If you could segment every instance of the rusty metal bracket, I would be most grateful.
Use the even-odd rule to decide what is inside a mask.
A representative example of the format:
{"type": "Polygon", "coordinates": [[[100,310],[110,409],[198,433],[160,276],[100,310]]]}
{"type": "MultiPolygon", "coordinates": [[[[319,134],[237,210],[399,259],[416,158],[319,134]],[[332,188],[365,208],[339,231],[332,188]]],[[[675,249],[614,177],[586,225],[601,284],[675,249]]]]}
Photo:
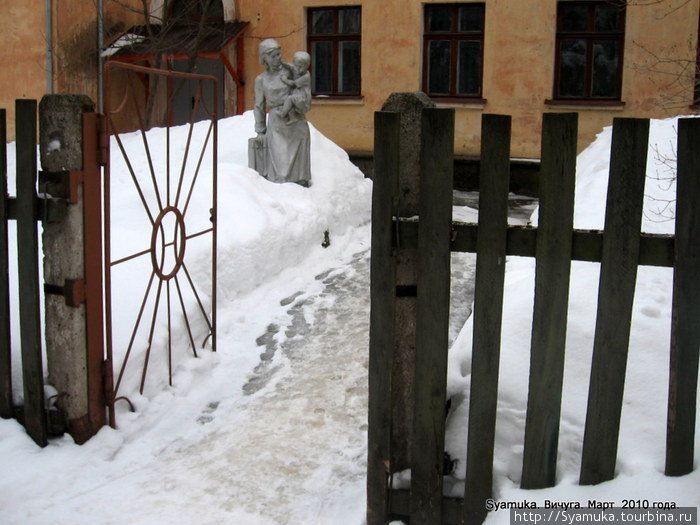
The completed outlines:
{"type": "Polygon", "coordinates": [[[54,285],[46,283],[44,285],[44,293],[52,295],[60,295],[64,297],[66,305],[72,307],[78,307],[85,302],[86,298],[85,285],[85,279],[66,279],[63,286],[54,285]]]}
{"type": "Polygon", "coordinates": [[[78,201],[78,185],[84,182],[84,171],[61,171],[57,172],[39,171],[39,192],[60,198],[67,199],[70,204],[76,204],[78,201]]]}

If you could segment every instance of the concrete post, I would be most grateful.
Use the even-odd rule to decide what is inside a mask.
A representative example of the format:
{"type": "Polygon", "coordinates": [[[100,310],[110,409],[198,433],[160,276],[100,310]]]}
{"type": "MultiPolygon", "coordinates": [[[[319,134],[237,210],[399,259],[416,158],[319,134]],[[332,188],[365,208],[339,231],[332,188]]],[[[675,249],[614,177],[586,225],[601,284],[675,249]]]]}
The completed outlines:
{"type": "MultiPolygon", "coordinates": [[[[391,468],[394,473],[411,467],[411,456],[413,420],[413,386],[415,369],[416,331],[417,250],[400,247],[400,240],[396,253],[396,265],[397,293],[395,309],[396,345],[394,351],[394,362],[392,372],[392,419],[391,468]]],[[[423,92],[392,93],[383,105],[382,111],[400,112],[400,128],[399,193],[397,205],[397,217],[413,217],[419,214],[420,153],[422,109],[436,106],[423,92]]]]}
{"type": "MultiPolygon", "coordinates": [[[[67,415],[69,431],[79,444],[90,437],[88,410],[88,376],[85,303],[69,305],[65,295],[60,295],[61,288],[66,295],[75,283],[81,283],[85,276],[84,251],[83,184],[76,184],[77,202],[69,205],[66,218],[60,222],[43,224],[44,279],[46,284],[45,307],[45,327],[48,373],[48,382],[59,391],[57,406],[67,415]]],[[[83,113],[94,112],[94,104],[89,97],[82,95],[46,95],[41,99],[39,111],[40,131],[40,155],[42,170],[55,175],[62,171],[83,171],[83,113]]],[[[39,189],[57,197],[65,197],[68,175],[63,173],[63,180],[54,178],[39,189]]]]}

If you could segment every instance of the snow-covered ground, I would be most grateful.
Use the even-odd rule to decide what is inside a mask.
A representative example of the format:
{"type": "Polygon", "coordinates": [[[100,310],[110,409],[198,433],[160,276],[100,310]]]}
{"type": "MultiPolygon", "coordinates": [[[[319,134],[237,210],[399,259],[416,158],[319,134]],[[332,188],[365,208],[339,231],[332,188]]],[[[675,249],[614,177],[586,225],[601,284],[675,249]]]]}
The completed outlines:
{"type": "MultiPolygon", "coordinates": [[[[138,395],[138,378],[124,383],[122,394],[128,395],[138,411],[131,413],[125,403],[118,403],[118,429],[106,428],[81,448],[68,437],[54,439],[46,449],[38,449],[15,421],[0,421],[0,523],[103,523],[362,524],[365,511],[366,398],[371,182],[365,180],[342,151],[312,129],[312,188],[269,183],[247,168],[247,138],[253,135],[252,115],[248,114],[219,122],[219,332],[217,352],[199,351],[199,359],[191,357],[182,325],[176,334],[173,386],[168,386],[162,336],[157,335],[145,393],[138,395]],[[327,229],[332,244],[321,247],[327,229]]],[[[577,262],[573,269],[558,482],[551,490],[523,491],[518,488],[522,456],[534,261],[512,257],[508,264],[497,436],[495,495],[501,501],[541,500],[574,501],[639,498],[691,506],[700,505],[700,473],[674,479],[663,476],[671,285],[669,269],[640,268],[616,480],[594,487],[577,486],[595,311],[598,265],[577,262]]],[[[470,324],[468,320],[473,272],[473,254],[453,254],[453,298],[449,390],[457,399],[469,390],[470,324]]],[[[576,227],[602,227],[610,130],[605,130],[594,144],[579,156],[576,227]]],[[[114,165],[115,199],[121,204],[115,224],[115,252],[143,239],[143,215],[134,199],[127,172],[114,165]]],[[[137,261],[120,278],[138,289],[115,301],[115,317],[127,320],[135,315],[132,293],[140,301],[145,287],[133,279],[151,264],[137,261]]],[[[672,231],[673,222],[658,222],[653,207],[673,192],[673,185],[648,180],[646,231],[672,231]]],[[[464,410],[452,412],[447,443],[453,457],[463,457],[466,440],[464,410]]],[[[207,243],[192,242],[185,259],[192,273],[208,272],[207,243]]],[[[652,143],[667,152],[673,133],[673,121],[653,122],[652,143]]],[[[207,213],[192,220],[206,224],[209,194],[205,191],[192,201],[207,213]]],[[[140,136],[123,138],[135,156],[143,155],[140,136]]],[[[454,215],[463,221],[476,218],[476,210],[460,205],[454,215]]],[[[462,460],[451,485],[457,491],[465,470],[462,460]]],[[[207,331],[203,321],[194,315],[194,331],[199,337],[207,331]]],[[[147,162],[144,157],[134,163],[140,176],[147,177],[147,162]]],[[[185,128],[173,130],[173,141],[186,141],[185,128]]],[[[488,520],[503,523],[510,515],[496,511],[488,520]]],[[[665,168],[650,157],[649,176],[665,168]]],[[[206,135],[204,126],[196,127],[195,144],[206,135]]],[[[153,130],[153,144],[163,143],[162,131],[153,130]]],[[[198,311],[190,296],[187,311],[198,311]]]]}

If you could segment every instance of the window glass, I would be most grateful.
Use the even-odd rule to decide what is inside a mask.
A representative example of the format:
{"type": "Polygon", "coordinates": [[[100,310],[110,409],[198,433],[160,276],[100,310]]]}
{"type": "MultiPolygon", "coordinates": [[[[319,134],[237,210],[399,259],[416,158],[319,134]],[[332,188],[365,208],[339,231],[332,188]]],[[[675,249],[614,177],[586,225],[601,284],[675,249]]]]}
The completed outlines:
{"type": "Polygon", "coordinates": [[[465,6],[459,8],[459,25],[458,30],[461,32],[483,31],[483,9],[479,6],[465,6]]]}
{"type": "Polygon", "coordinates": [[[452,8],[449,6],[430,6],[428,12],[429,19],[428,30],[431,31],[450,31],[452,28],[452,8]]]}
{"type": "Polygon", "coordinates": [[[565,40],[561,42],[560,55],[559,88],[559,95],[566,97],[582,97],[584,94],[585,70],[586,66],[586,44],[585,40],[565,40]]]}
{"type": "Polygon", "coordinates": [[[340,53],[339,54],[339,91],[348,93],[359,92],[360,88],[360,46],[358,41],[339,42],[340,53]]]}
{"type": "Polygon", "coordinates": [[[327,93],[332,91],[332,46],[330,42],[315,42],[312,46],[312,91],[323,93],[327,93]]]}
{"type": "Polygon", "coordinates": [[[588,7],[574,4],[575,5],[569,5],[560,2],[559,6],[560,12],[560,31],[584,31],[587,29],[588,19],[588,7]]]}
{"type": "Polygon", "coordinates": [[[440,94],[449,95],[450,91],[450,73],[451,51],[451,45],[450,41],[439,40],[441,41],[431,41],[429,44],[429,69],[428,73],[429,79],[429,92],[432,94],[440,94]]]}
{"type": "Polygon", "coordinates": [[[334,32],[334,28],[333,19],[334,11],[330,10],[317,10],[312,13],[312,27],[311,32],[314,34],[330,34],[334,32]]]}
{"type": "Polygon", "coordinates": [[[479,94],[480,88],[481,64],[481,43],[477,41],[460,41],[459,46],[457,92],[460,95],[470,95],[475,96],[479,94]]]}
{"type": "Polygon", "coordinates": [[[620,7],[615,5],[603,5],[595,7],[595,31],[603,32],[610,31],[618,31],[620,28],[620,16],[621,14],[620,7]]]}
{"type": "Polygon", "coordinates": [[[354,8],[356,9],[349,9],[341,10],[339,14],[339,33],[350,33],[352,34],[360,32],[360,9],[354,8]]]}
{"type": "Polygon", "coordinates": [[[617,78],[619,66],[619,43],[616,41],[603,41],[599,40],[594,42],[593,48],[592,95],[595,97],[615,97],[617,89],[617,78]]]}

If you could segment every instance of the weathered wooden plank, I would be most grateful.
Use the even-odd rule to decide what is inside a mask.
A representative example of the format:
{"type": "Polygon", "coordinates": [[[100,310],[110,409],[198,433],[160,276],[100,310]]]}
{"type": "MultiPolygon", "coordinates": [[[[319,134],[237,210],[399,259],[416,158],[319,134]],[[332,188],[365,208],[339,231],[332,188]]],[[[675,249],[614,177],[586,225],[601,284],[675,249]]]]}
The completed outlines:
{"type": "Polygon", "coordinates": [[[391,434],[391,377],[394,341],[394,313],[396,277],[396,262],[393,255],[392,242],[394,197],[398,191],[399,148],[400,113],[376,112],[375,117],[375,175],[373,184],[371,264],[370,272],[371,303],[370,316],[368,446],[367,499],[367,525],[384,524],[389,514],[388,488],[391,434]]]}
{"type": "Polygon", "coordinates": [[[0,109],[0,221],[0,280],[0,418],[11,418],[13,409],[12,392],[11,357],[10,305],[9,300],[9,277],[8,228],[7,224],[8,216],[7,167],[6,144],[6,109],[0,109]]]}
{"type": "MultiPolygon", "coordinates": [[[[644,266],[674,267],[674,240],[673,235],[641,233],[640,238],[640,250],[638,264],[644,266]]],[[[600,262],[602,257],[603,232],[595,230],[573,230],[572,247],[572,260],[591,262],[600,262]]],[[[526,226],[509,226],[507,234],[507,255],[534,257],[536,252],[537,229],[526,226]]],[[[477,224],[453,223],[454,237],[451,251],[476,253],[477,224]]],[[[401,221],[398,235],[401,240],[401,245],[409,248],[416,247],[418,242],[418,221],[401,221]]]]}
{"type": "Polygon", "coordinates": [[[665,470],[667,475],[676,476],[686,474],[693,471],[700,335],[700,178],[700,120],[682,118],[679,122],[677,178],[675,266],[673,291],[670,380],[668,408],[666,461],[665,470]]]}
{"type": "MultiPolygon", "coordinates": [[[[390,491],[390,512],[393,518],[408,521],[410,517],[410,493],[408,490],[394,489],[390,491]]],[[[442,507],[442,514],[441,525],[462,525],[461,519],[462,499],[443,497],[441,501],[442,507]]]]}
{"type": "Polygon", "coordinates": [[[633,303],[639,255],[640,236],[649,126],[649,121],[644,119],[626,119],[616,118],[614,122],[604,235],[593,355],[580,478],[580,484],[596,484],[614,477],[633,303]]]}
{"type": "Polygon", "coordinates": [[[35,100],[16,100],[17,196],[17,244],[18,260],[22,262],[18,266],[20,330],[21,347],[24,387],[24,424],[28,433],[39,446],[47,445],[47,434],[44,404],[42,351],[39,294],[39,263],[37,221],[37,196],[36,192],[37,172],[37,149],[36,144],[37,130],[36,119],[37,105],[35,100]]]}
{"type": "Polygon", "coordinates": [[[464,521],[468,523],[479,522],[486,516],[485,500],[492,496],[493,462],[499,367],[506,245],[511,117],[495,115],[484,115],[482,121],[482,136],[479,211],[475,292],[473,317],[474,324],[465,490],[464,521]]]}
{"type": "Polygon", "coordinates": [[[543,120],[540,180],[540,200],[536,255],[535,289],[528,400],[523,459],[521,487],[529,489],[549,487],[555,485],[567,320],[572,240],[576,160],[577,114],[545,114],[543,120]]]}
{"type": "Polygon", "coordinates": [[[454,109],[423,109],[422,123],[419,231],[418,286],[413,443],[411,474],[411,524],[433,524],[441,522],[444,454],[446,388],[450,292],[450,248],[453,183],[454,109]]]}

